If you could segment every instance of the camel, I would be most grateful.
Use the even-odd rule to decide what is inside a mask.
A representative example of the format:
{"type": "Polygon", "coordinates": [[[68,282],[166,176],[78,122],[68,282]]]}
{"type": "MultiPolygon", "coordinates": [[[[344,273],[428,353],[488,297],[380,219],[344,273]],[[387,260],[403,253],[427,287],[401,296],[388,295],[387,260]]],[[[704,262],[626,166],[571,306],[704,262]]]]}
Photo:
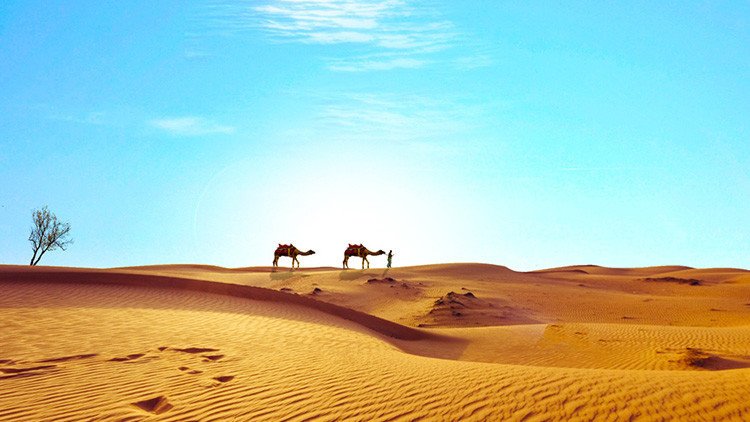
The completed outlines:
{"type": "Polygon", "coordinates": [[[366,268],[365,267],[365,263],[366,261],[368,270],[370,266],[369,260],[367,258],[368,255],[376,256],[385,254],[384,250],[379,250],[376,252],[369,251],[368,249],[361,244],[350,244],[345,251],[343,263],[343,267],[344,269],[348,268],[348,259],[352,256],[356,256],[362,258],[362,269],[366,268]]]}
{"type": "Polygon", "coordinates": [[[297,262],[297,268],[299,268],[300,264],[297,256],[301,255],[305,256],[310,255],[316,253],[312,250],[308,250],[306,253],[301,251],[292,244],[286,245],[279,244],[274,254],[273,267],[278,267],[278,261],[281,256],[287,256],[292,258],[292,268],[294,268],[294,263],[297,262]]]}

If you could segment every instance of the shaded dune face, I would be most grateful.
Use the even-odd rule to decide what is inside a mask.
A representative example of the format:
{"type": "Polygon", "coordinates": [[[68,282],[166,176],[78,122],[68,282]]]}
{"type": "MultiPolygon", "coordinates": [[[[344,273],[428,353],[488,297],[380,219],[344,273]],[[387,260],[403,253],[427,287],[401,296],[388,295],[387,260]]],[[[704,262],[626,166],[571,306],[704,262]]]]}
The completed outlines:
{"type": "Polygon", "coordinates": [[[743,270],[701,270],[670,267],[587,271],[586,266],[521,274],[503,267],[480,264],[450,264],[345,273],[329,268],[300,271],[283,278],[267,269],[228,269],[199,266],[159,266],[106,270],[0,266],[0,420],[138,420],[153,418],[160,420],[405,419],[469,420],[605,418],[732,419],[750,412],[745,395],[750,387],[750,294],[743,270]],[[702,280],[701,286],[667,279],[702,280]]]}

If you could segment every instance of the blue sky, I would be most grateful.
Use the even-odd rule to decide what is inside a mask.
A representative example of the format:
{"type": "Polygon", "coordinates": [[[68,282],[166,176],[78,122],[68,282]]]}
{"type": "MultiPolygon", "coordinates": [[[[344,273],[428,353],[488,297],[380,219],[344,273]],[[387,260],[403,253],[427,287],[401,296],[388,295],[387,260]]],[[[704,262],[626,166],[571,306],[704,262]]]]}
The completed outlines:
{"type": "Polygon", "coordinates": [[[71,224],[74,243],[68,251],[48,253],[41,264],[103,267],[163,263],[205,263],[226,266],[270,265],[275,244],[289,242],[318,254],[302,258],[303,266],[339,265],[347,242],[361,242],[372,249],[394,249],[396,265],[448,262],[490,262],[521,270],[589,263],[612,266],[683,265],[750,267],[750,3],[743,1],[709,2],[541,2],[361,0],[259,0],[236,2],[1,2],[0,18],[0,262],[26,264],[30,258],[31,210],[45,205],[71,224]]]}

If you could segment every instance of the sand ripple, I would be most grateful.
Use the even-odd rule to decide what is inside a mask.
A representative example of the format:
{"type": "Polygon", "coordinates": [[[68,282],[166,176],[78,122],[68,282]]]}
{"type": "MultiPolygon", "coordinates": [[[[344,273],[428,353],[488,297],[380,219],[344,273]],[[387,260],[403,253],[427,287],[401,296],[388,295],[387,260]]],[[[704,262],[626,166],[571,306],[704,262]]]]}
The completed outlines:
{"type": "Polygon", "coordinates": [[[697,347],[734,356],[747,355],[750,336],[746,327],[674,327],[584,323],[538,324],[524,328],[502,327],[429,331],[403,330],[352,314],[341,314],[287,298],[297,296],[278,292],[261,300],[170,286],[118,283],[13,281],[6,277],[0,284],[0,420],[255,420],[518,420],[623,419],[740,420],[750,413],[750,369],[710,370],[689,367],[687,361],[670,366],[671,352],[678,360],[683,349],[697,347]],[[478,362],[482,356],[509,357],[527,353],[528,361],[478,362]],[[584,364],[566,368],[559,355],[584,364]],[[505,349],[499,348],[504,338],[511,344],[505,349]],[[482,355],[482,347],[495,350],[482,355]]]}

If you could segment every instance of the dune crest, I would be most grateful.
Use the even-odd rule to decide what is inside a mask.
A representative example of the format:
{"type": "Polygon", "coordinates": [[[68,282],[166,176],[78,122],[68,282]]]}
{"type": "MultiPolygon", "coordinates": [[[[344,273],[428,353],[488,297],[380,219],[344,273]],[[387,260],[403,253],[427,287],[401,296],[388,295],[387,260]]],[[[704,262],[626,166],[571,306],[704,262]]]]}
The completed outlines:
{"type": "Polygon", "coordinates": [[[429,333],[401,325],[373,316],[329,303],[311,300],[300,295],[290,295],[264,288],[231,284],[146,274],[132,274],[109,271],[91,271],[79,270],[72,272],[63,271],[51,272],[0,270],[0,282],[25,283],[72,283],[90,285],[121,285],[133,287],[163,288],[216,294],[256,300],[289,303],[310,307],[352,321],[381,334],[398,339],[415,340],[434,338],[435,336],[429,333]]]}

